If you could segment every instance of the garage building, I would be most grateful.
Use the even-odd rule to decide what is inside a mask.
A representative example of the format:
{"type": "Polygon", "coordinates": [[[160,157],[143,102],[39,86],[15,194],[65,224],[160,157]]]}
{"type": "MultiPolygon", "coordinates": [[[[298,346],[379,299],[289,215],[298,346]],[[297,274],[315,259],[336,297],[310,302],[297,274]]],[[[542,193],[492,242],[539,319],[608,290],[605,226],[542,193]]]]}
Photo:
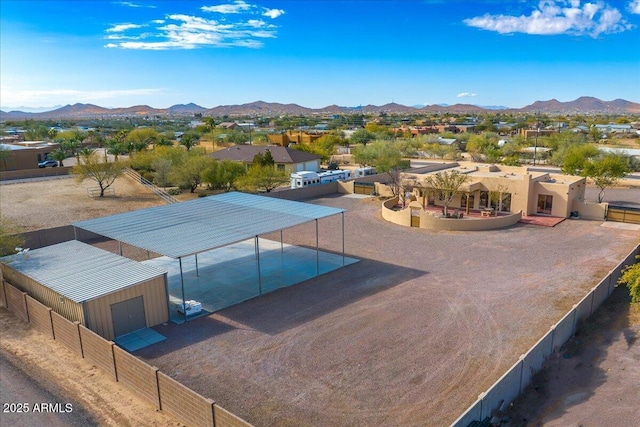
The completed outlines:
{"type": "Polygon", "coordinates": [[[142,264],[78,241],[70,241],[22,253],[0,258],[0,265],[4,279],[16,287],[71,321],[77,321],[106,339],[114,339],[121,335],[168,321],[168,298],[166,272],[156,268],[142,264]]]}

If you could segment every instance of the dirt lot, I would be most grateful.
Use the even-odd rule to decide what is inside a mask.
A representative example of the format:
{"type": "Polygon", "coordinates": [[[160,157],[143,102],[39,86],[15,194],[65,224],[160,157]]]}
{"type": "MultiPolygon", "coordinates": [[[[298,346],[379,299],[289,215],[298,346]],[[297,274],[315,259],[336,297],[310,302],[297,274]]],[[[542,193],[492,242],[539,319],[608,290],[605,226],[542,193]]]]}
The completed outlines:
{"type": "MultiPolygon", "coordinates": [[[[313,202],[346,208],[346,254],[362,259],[361,263],[180,326],[171,325],[157,329],[170,340],[137,353],[166,373],[256,425],[448,425],[488,387],[639,240],[640,232],[601,227],[599,222],[568,220],[553,228],[518,225],[506,230],[475,233],[430,232],[396,226],[380,220],[378,204],[366,199],[328,197],[313,202]]],[[[109,200],[88,199],[85,188],[67,180],[74,187],[47,182],[0,186],[2,214],[31,229],[62,225],[73,221],[161,203],[151,194],[136,194],[137,185],[125,181],[115,194],[124,197],[111,206],[109,200]],[[133,188],[128,198],[125,188],[133,188]]],[[[340,251],[339,217],[320,221],[320,243],[323,248],[340,251]]],[[[312,224],[285,231],[286,242],[316,246],[312,224]]],[[[631,396],[640,394],[640,388],[631,375],[621,375],[619,386],[631,396]]],[[[617,414],[633,419],[636,402],[621,402],[617,414]]],[[[593,382],[578,383],[587,390],[602,386],[602,379],[592,375],[593,382]]],[[[637,329],[631,329],[631,348],[637,353],[637,329]]],[[[598,353],[609,360],[613,344],[598,353]]],[[[579,353],[566,360],[579,361],[579,353]]],[[[527,417],[526,410],[517,416],[527,417]]]]}
{"type": "Polygon", "coordinates": [[[115,195],[102,198],[97,197],[93,198],[88,196],[87,188],[96,186],[90,181],[78,183],[72,178],[37,180],[16,184],[8,184],[4,183],[0,185],[0,205],[2,218],[10,219],[22,232],[67,225],[76,221],[109,215],[147,207],[156,206],[164,203],[154,193],[127,177],[119,177],[112,186],[115,190],[115,195]]]}
{"type": "MultiPolygon", "coordinates": [[[[187,385],[256,425],[425,425],[448,425],[509,367],[638,242],[640,232],[603,228],[599,222],[568,220],[553,228],[518,225],[506,230],[475,233],[435,232],[399,227],[380,220],[377,204],[365,199],[327,197],[313,202],[346,209],[346,254],[363,259],[359,263],[315,279],[217,313],[182,326],[171,325],[157,329],[170,338],[167,342],[139,351],[139,355],[187,385]]],[[[339,217],[320,221],[321,247],[340,250],[339,217]]],[[[313,246],[313,225],[285,231],[286,242],[313,246]]]]}

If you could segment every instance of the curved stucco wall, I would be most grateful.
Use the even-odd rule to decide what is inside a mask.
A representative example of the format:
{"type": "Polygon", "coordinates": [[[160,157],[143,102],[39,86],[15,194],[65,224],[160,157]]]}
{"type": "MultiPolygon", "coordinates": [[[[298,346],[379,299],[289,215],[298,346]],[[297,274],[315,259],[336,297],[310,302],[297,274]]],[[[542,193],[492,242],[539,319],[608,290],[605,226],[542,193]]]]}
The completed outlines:
{"type": "MultiPolygon", "coordinates": [[[[510,226],[516,224],[522,217],[522,211],[512,214],[503,216],[484,218],[471,218],[469,217],[461,219],[436,217],[427,212],[420,210],[420,228],[431,230],[454,231],[477,231],[498,229],[510,226]]],[[[386,220],[393,223],[404,226],[411,226],[411,208],[395,211],[392,209],[398,202],[398,196],[383,202],[381,207],[382,211],[382,217],[386,220]]]]}
{"type": "Polygon", "coordinates": [[[433,216],[426,212],[421,212],[420,221],[420,228],[432,230],[457,231],[477,231],[490,230],[508,227],[517,223],[522,217],[521,211],[516,213],[504,216],[481,218],[472,218],[468,217],[463,219],[447,218],[442,218],[433,216]]]}

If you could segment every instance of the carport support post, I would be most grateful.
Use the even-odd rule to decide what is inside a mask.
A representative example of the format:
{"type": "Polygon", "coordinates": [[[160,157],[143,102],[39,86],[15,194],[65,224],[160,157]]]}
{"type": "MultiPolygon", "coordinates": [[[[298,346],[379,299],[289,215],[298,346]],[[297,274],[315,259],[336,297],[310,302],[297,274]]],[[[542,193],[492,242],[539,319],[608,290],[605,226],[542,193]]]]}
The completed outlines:
{"type": "Polygon", "coordinates": [[[345,224],[344,219],[345,221],[344,212],[341,213],[342,219],[342,264],[344,267],[345,263],[345,224]]]}
{"type": "Polygon", "coordinates": [[[119,249],[119,253],[121,257],[123,253],[122,246],[122,242],[120,241],[118,241],[119,249]]]}
{"type": "Polygon", "coordinates": [[[316,235],[316,269],[317,277],[319,274],[319,242],[318,223],[318,219],[315,219],[316,235]]]}
{"type": "Polygon", "coordinates": [[[181,286],[182,298],[182,309],[184,317],[185,322],[187,322],[186,304],[184,286],[184,279],[183,274],[182,261],[181,257],[177,259],[179,259],[180,273],[181,286]]]}
{"type": "Polygon", "coordinates": [[[198,259],[197,254],[193,254],[195,255],[195,259],[196,273],[197,277],[199,277],[199,276],[198,259]]]}
{"type": "Polygon", "coordinates": [[[262,293],[262,288],[261,277],[260,266],[259,245],[258,236],[256,236],[255,239],[255,245],[257,264],[258,279],[259,289],[259,294],[261,297],[262,293]]]}
{"type": "Polygon", "coordinates": [[[281,253],[283,253],[283,230],[280,230],[281,246],[281,253]]]}

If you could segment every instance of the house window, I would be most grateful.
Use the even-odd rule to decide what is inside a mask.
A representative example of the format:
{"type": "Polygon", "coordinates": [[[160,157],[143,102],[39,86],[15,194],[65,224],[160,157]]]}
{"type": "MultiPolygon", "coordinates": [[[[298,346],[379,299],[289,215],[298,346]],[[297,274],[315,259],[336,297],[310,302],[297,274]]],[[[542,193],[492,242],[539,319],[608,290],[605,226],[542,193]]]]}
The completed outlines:
{"type": "Polygon", "coordinates": [[[489,204],[489,192],[487,191],[480,191],[479,206],[480,209],[488,208],[489,204]]]}
{"type": "Polygon", "coordinates": [[[540,214],[551,215],[552,211],[552,204],[553,196],[549,195],[538,195],[537,213],[540,214]]]}
{"type": "Polygon", "coordinates": [[[511,210],[511,193],[502,193],[501,196],[502,201],[501,202],[501,211],[506,212],[510,212],[511,210]]]}
{"type": "Polygon", "coordinates": [[[285,169],[285,165],[283,164],[277,164],[277,170],[282,171],[285,169]]]}

